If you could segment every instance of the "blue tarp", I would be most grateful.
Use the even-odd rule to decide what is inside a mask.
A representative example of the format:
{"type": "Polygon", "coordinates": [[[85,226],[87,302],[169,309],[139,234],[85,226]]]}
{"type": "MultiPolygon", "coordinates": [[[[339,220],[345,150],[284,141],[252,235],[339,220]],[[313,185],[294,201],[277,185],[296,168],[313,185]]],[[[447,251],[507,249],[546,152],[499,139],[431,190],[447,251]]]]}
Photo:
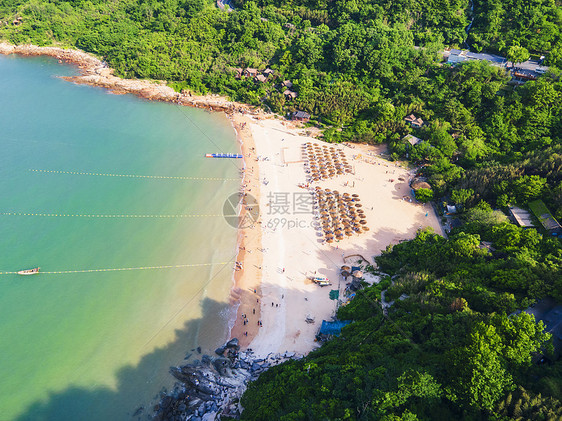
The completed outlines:
{"type": "Polygon", "coordinates": [[[342,328],[346,325],[351,323],[351,320],[339,321],[330,322],[323,320],[322,325],[320,330],[320,334],[329,335],[334,335],[338,336],[340,333],[342,328]]]}

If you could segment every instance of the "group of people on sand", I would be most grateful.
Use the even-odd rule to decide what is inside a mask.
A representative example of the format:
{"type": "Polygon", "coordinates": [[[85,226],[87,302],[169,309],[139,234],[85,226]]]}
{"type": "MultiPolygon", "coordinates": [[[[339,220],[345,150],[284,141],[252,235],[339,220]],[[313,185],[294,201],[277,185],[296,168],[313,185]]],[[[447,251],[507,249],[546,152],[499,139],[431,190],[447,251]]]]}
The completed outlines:
{"type": "Polygon", "coordinates": [[[239,261],[236,261],[235,264],[235,270],[238,271],[243,269],[243,263],[239,261]]]}
{"type": "MultiPolygon", "coordinates": [[[[241,316],[243,323],[244,326],[248,325],[250,321],[248,316],[244,313],[241,316]]],[[[258,327],[262,327],[263,325],[263,324],[261,320],[257,320],[257,323],[258,327]]],[[[256,314],[256,310],[254,307],[252,310],[252,314],[254,315],[256,314]]],[[[248,336],[248,332],[246,330],[244,333],[244,336],[248,336]]],[[[256,291],[255,289],[254,292],[256,291]]]]}

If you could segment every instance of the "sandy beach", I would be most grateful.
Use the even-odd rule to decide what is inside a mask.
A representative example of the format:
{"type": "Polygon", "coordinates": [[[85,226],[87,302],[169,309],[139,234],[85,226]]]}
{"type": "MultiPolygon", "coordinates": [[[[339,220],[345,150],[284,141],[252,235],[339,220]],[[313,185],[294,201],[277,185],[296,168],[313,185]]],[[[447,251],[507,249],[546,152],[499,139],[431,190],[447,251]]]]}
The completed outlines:
{"type": "Polygon", "coordinates": [[[163,81],[123,79],[113,75],[113,70],[95,56],[76,50],[28,45],[16,46],[0,41],[0,54],[15,54],[31,56],[44,55],[78,66],[81,75],[63,78],[71,82],[106,88],[116,94],[132,94],[144,98],[227,113],[233,122],[245,163],[241,185],[241,194],[247,193],[241,207],[238,241],[239,250],[234,269],[234,282],[230,299],[236,314],[230,336],[238,338],[243,349],[251,347],[258,356],[288,351],[304,355],[319,345],[313,340],[323,320],[330,320],[337,309],[338,301],[329,299],[329,290],[338,290],[341,298],[346,287],[339,268],[345,263],[351,265],[358,254],[372,265],[376,256],[389,245],[414,237],[418,229],[428,226],[443,235],[438,219],[430,205],[421,205],[412,200],[409,181],[413,173],[398,164],[388,162],[379,156],[380,147],[361,145],[331,145],[343,151],[353,167],[353,173],[311,184],[311,188],[318,186],[360,196],[370,230],[327,245],[315,224],[310,191],[298,186],[307,181],[301,147],[307,142],[320,145],[324,143],[308,136],[314,129],[300,127],[247,105],[230,101],[217,95],[198,96],[188,92],[177,93],[163,81]],[[310,275],[324,276],[332,282],[330,287],[320,287],[308,279],[310,275]],[[257,218],[255,201],[260,205],[257,218]]]}
{"type": "Polygon", "coordinates": [[[245,268],[262,263],[261,285],[258,280],[260,275],[252,270],[242,274],[240,286],[256,285],[257,296],[246,293],[242,295],[240,309],[232,336],[241,338],[240,333],[248,330],[248,336],[243,336],[242,345],[251,347],[258,356],[264,357],[270,353],[292,352],[306,354],[318,345],[314,340],[322,321],[331,319],[337,308],[337,300],[330,300],[328,291],[337,289],[342,297],[346,286],[340,274],[340,266],[354,260],[353,255],[360,255],[373,264],[375,257],[390,244],[414,237],[418,229],[429,226],[442,235],[439,222],[431,206],[418,204],[411,197],[409,181],[413,173],[400,165],[383,159],[378,154],[379,148],[363,145],[334,145],[344,152],[354,169],[354,174],[342,175],[310,185],[360,195],[370,231],[352,236],[331,244],[323,243],[323,238],[315,226],[312,207],[304,203],[310,195],[309,190],[298,186],[307,181],[301,150],[302,145],[307,142],[320,145],[325,143],[299,134],[303,131],[292,127],[292,123],[273,118],[263,119],[244,117],[247,124],[243,137],[248,139],[248,126],[255,145],[255,155],[246,158],[252,163],[259,158],[259,193],[261,237],[257,234],[247,237],[246,252],[252,251],[252,260],[243,262],[245,268]],[[333,283],[328,287],[320,287],[306,277],[313,274],[326,277],[333,283]],[[260,301],[260,306],[255,315],[249,310],[256,306],[256,300],[260,301]],[[247,324],[243,324],[242,314],[246,314],[247,324]]]}

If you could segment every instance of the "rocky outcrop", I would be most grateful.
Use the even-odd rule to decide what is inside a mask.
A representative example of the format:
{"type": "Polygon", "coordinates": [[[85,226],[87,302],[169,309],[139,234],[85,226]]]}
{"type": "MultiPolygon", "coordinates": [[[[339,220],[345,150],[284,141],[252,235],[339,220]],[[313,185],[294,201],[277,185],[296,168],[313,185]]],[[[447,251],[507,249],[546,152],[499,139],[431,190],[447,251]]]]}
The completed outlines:
{"type": "Polygon", "coordinates": [[[173,391],[162,397],[158,405],[154,406],[154,420],[172,420],[211,421],[227,417],[238,419],[241,413],[240,398],[249,382],[257,379],[259,375],[270,367],[291,359],[298,359],[303,357],[294,353],[270,354],[264,359],[256,359],[250,349],[239,353],[238,339],[233,339],[215,351],[217,357],[202,355],[202,362],[195,361],[192,363],[170,369],[171,374],[178,380],[173,391]]]}
{"type": "Polygon", "coordinates": [[[23,45],[14,45],[4,42],[0,42],[0,54],[16,54],[26,56],[37,56],[42,55],[54,57],[60,61],[76,65],[80,70],[81,75],[61,78],[76,83],[100,87],[108,89],[115,94],[132,94],[146,99],[170,102],[181,105],[207,109],[214,111],[223,111],[229,113],[237,112],[255,114],[260,113],[257,109],[248,105],[230,101],[226,98],[214,95],[197,96],[188,91],[177,92],[167,85],[166,81],[158,81],[134,79],[123,79],[114,75],[112,69],[108,67],[106,63],[92,55],[79,50],[67,49],[55,47],[41,47],[29,44],[23,45]]]}

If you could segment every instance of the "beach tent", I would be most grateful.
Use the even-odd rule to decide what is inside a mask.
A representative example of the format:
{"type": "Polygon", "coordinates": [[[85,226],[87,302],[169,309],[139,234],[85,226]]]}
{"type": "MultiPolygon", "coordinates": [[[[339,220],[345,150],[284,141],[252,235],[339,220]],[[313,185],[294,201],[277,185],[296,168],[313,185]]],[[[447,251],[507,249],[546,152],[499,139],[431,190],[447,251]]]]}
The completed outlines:
{"type": "Polygon", "coordinates": [[[333,335],[338,336],[340,333],[342,328],[347,325],[351,323],[351,320],[329,322],[323,319],[322,324],[320,331],[320,334],[325,335],[333,335]]]}

